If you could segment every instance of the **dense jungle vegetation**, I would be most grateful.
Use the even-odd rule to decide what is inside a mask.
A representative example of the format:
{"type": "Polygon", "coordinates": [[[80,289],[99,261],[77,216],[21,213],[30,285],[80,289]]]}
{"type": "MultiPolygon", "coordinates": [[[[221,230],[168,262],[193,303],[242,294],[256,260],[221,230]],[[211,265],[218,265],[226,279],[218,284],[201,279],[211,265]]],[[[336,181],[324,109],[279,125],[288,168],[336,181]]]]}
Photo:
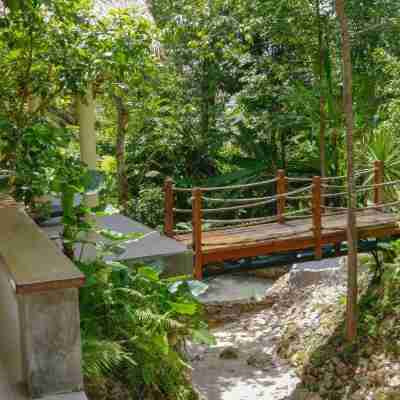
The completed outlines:
{"type": "MultiPolygon", "coordinates": [[[[98,146],[98,173],[95,186],[100,188],[100,211],[110,204],[126,215],[154,227],[161,227],[163,220],[163,181],[169,175],[181,186],[245,183],[276,174],[279,168],[294,176],[344,175],[346,162],[340,29],[332,0],[153,0],[148,3],[152,17],[142,15],[135,8],[114,10],[104,16],[95,14],[92,2],[84,0],[37,0],[32,2],[6,1],[0,16],[0,168],[12,176],[6,183],[16,198],[24,202],[35,216],[47,213],[46,207],[38,198],[51,193],[69,198],[88,189],[87,167],[79,161],[79,138],[76,114],[76,98],[92,86],[96,102],[98,146]]],[[[185,363],[180,352],[181,339],[191,336],[206,342],[212,341],[201,320],[201,310],[186,283],[172,293],[169,289],[174,282],[163,281],[156,272],[142,266],[133,272],[121,264],[110,265],[100,259],[94,263],[80,265],[90,279],[82,294],[82,308],[86,375],[99,387],[98,380],[117,376],[136,389],[120,395],[142,398],[149,390],[168,399],[189,399],[193,394],[188,388],[185,363]],[[167,367],[159,370],[160,358],[167,367]],[[98,314],[100,323],[90,318],[98,314]]],[[[400,3],[389,0],[346,0],[346,10],[349,20],[352,51],[355,159],[357,168],[364,169],[376,160],[384,160],[386,178],[399,179],[400,69],[400,3]]],[[[67,224],[74,224],[76,213],[64,216],[67,224]]],[[[89,227],[76,224],[70,229],[85,230],[89,227]]],[[[103,396],[107,391],[107,380],[103,381],[103,396]]]]}
{"type": "MultiPolygon", "coordinates": [[[[16,170],[17,196],[29,204],[38,196],[57,189],[61,166],[57,160],[75,157],[77,150],[77,138],[74,95],[83,91],[88,82],[93,82],[96,97],[99,167],[104,174],[103,199],[130,215],[154,226],[161,224],[161,188],[165,176],[172,176],[178,184],[185,185],[207,181],[212,184],[251,180],[263,175],[273,175],[278,168],[283,168],[293,175],[342,175],[345,163],[339,27],[330,1],[256,2],[237,1],[193,2],[189,1],[159,2],[155,0],[150,5],[155,21],[137,14],[134,10],[117,10],[103,18],[93,18],[88,2],[51,2],[42,13],[33,8],[23,14],[13,13],[2,18],[1,43],[1,86],[2,168],[16,170]]],[[[395,2],[383,1],[347,2],[352,38],[356,156],[360,167],[377,158],[391,164],[397,158],[398,76],[399,65],[397,44],[399,7],[395,2]]],[[[394,178],[397,170],[387,168],[386,173],[394,178]]]]}

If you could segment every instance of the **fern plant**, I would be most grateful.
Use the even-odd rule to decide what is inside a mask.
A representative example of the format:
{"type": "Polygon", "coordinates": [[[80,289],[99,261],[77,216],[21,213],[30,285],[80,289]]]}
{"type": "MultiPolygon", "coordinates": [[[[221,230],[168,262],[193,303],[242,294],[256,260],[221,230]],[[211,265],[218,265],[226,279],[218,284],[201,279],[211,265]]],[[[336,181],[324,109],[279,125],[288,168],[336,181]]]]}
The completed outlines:
{"type": "Polygon", "coordinates": [[[192,295],[187,282],[174,279],[161,279],[159,272],[152,268],[141,265],[130,267],[118,262],[106,262],[100,259],[89,263],[79,263],[80,268],[86,274],[86,284],[81,291],[81,318],[84,367],[84,372],[88,382],[98,379],[108,379],[121,382],[128,387],[133,399],[140,398],[142,393],[154,392],[164,399],[173,399],[187,400],[192,398],[193,394],[188,376],[189,369],[182,351],[184,341],[190,337],[197,341],[212,343],[213,339],[208,333],[206,324],[202,319],[202,307],[192,295]]]}

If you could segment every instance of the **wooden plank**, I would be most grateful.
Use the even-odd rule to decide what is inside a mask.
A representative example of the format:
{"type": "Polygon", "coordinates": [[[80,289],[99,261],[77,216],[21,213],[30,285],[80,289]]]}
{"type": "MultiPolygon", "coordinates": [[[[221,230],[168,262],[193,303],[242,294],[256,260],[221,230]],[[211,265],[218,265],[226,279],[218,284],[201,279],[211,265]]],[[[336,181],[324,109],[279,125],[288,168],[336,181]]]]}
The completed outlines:
{"type": "MultiPolygon", "coordinates": [[[[221,262],[227,260],[235,260],[247,257],[263,256],[290,251],[312,249],[314,246],[314,240],[313,236],[301,238],[293,238],[283,241],[274,241],[267,243],[260,243],[242,247],[220,248],[204,251],[203,256],[203,265],[215,262],[221,262]]],[[[400,235],[400,229],[397,227],[390,228],[384,227],[380,229],[359,231],[359,239],[388,237],[394,235],[400,235]]],[[[321,245],[335,245],[347,240],[347,236],[346,231],[342,231],[323,235],[321,245]]]]}
{"type": "Polygon", "coordinates": [[[278,253],[295,249],[307,249],[313,247],[313,240],[312,239],[300,239],[302,240],[291,239],[284,242],[282,241],[273,241],[266,243],[262,243],[241,247],[235,246],[237,247],[214,249],[205,251],[203,255],[203,261],[205,265],[214,262],[220,262],[226,260],[235,260],[248,257],[253,257],[278,253]]]}
{"type": "MultiPolygon", "coordinates": [[[[243,239],[251,239],[260,240],[264,237],[267,238],[270,234],[281,236],[285,236],[290,233],[297,237],[303,231],[312,227],[310,218],[305,220],[299,220],[289,221],[284,224],[279,224],[275,223],[269,224],[264,224],[252,227],[223,230],[215,232],[203,232],[203,245],[208,244],[212,246],[219,247],[215,243],[222,241],[226,241],[230,245],[240,244],[243,239]]],[[[382,225],[388,225],[392,226],[397,224],[397,219],[395,215],[387,214],[373,210],[368,210],[358,214],[360,215],[357,222],[358,228],[370,227],[382,225]]],[[[322,216],[322,220],[323,232],[336,229],[345,230],[346,226],[346,213],[333,216],[322,216]]],[[[191,245],[192,238],[188,235],[179,235],[175,238],[188,245],[191,245]]]]}
{"type": "Polygon", "coordinates": [[[192,233],[193,237],[192,239],[194,254],[194,277],[199,280],[201,280],[203,276],[202,246],[202,196],[201,189],[195,188],[192,193],[192,220],[193,228],[192,233]]]}
{"type": "Polygon", "coordinates": [[[173,187],[174,183],[171,178],[166,178],[164,185],[164,194],[165,198],[164,207],[164,232],[166,236],[172,237],[174,233],[174,214],[173,210],[174,206],[174,194],[173,187]]]}
{"type": "Polygon", "coordinates": [[[2,260],[7,268],[17,293],[27,293],[42,292],[52,290],[79,287],[84,284],[85,277],[75,266],[34,222],[23,211],[16,208],[2,208],[0,211],[0,253],[2,260]]]}
{"type": "MultiPolygon", "coordinates": [[[[270,246],[278,251],[293,250],[298,249],[311,248],[315,246],[314,236],[311,234],[305,234],[301,235],[296,235],[293,237],[282,240],[278,239],[266,242],[243,244],[239,244],[235,246],[230,246],[229,249],[240,249],[260,247],[266,247],[270,246]]],[[[385,225],[373,227],[366,227],[358,230],[361,238],[377,237],[394,234],[400,230],[397,225],[394,224],[390,226],[385,225]]],[[[336,230],[324,232],[321,238],[321,245],[332,244],[346,240],[346,229],[338,229],[336,230]]],[[[211,253],[215,251],[219,251],[225,248],[221,246],[204,250],[204,253],[211,253]]]]}

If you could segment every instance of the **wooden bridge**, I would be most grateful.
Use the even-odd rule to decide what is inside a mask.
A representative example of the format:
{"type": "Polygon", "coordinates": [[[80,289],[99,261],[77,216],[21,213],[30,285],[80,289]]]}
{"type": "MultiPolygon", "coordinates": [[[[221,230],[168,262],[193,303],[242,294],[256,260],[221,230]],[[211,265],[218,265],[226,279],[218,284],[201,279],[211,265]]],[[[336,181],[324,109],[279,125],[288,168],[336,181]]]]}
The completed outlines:
{"type": "MultiPolygon", "coordinates": [[[[340,249],[341,243],[346,241],[347,214],[346,203],[347,199],[346,176],[321,178],[322,177],[305,178],[287,177],[282,169],[274,179],[241,185],[205,188],[178,188],[170,178],[165,181],[165,234],[193,248],[194,254],[194,276],[198,279],[202,279],[204,266],[213,263],[250,257],[270,255],[293,251],[313,249],[316,259],[322,258],[324,246],[333,245],[340,249]],[[175,230],[177,215],[191,216],[191,231],[175,230]],[[246,210],[251,212],[260,209],[271,214],[271,206],[274,215],[241,218],[237,214],[246,210]],[[208,215],[221,214],[235,216],[230,219],[209,219],[208,215]],[[261,191],[274,194],[254,197],[254,191],[261,191]],[[187,204],[187,200],[191,202],[191,208],[177,208],[176,204],[187,204]],[[191,197],[185,201],[176,198],[185,194],[191,197]],[[204,203],[218,206],[203,208],[204,203]],[[251,197],[241,197],[248,192],[253,193],[251,197]],[[220,196],[221,192],[228,195],[220,196]],[[240,197],[233,197],[238,193],[240,197]]],[[[357,226],[359,239],[388,237],[400,234],[398,218],[394,210],[400,201],[384,202],[387,190],[391,190],[391,198],[398,195],[393,189],[400,181],[384,182],[383,163],[376,160],[374,167],[356,173],[356,193],[359,206],[357,210],[357,226]]]]}

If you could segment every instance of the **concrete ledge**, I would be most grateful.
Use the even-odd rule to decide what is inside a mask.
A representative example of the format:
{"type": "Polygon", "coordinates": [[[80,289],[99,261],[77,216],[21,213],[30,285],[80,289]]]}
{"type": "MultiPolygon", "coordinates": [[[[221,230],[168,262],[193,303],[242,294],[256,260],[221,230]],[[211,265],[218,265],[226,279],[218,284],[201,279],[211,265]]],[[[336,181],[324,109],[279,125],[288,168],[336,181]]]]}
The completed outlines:
{"type": "Polygon", "coordinates": [[[0,318],[3,328],[0,332],[0,359],[3,365],[2,379],[0,379],[0,400],[3,400],[3,392],[8,391],[12,396],[7,395],[4,400],[22,400],[35,398],[61,400],[87,400],[82,391],[83,381],[81,369],[81,347],[78,287],[84,283],[84,276],[75,266],[33,221],[26,214],[23,210],[16,207],[8,207],[0,209],[0,318]],[[24,389],[20,393],[19,389],[21,382],[24,389]]]}
{"type": "Polygon", "coordinates": [[[24,293],[30,293],[83,286],[84,282],[84,276],[57,247],[38,227],[25,212],[16,208],[10,207],[8,208],[0,208],[0,255],[9,272],[17,294],[24,293]]]}
{"type": "MultiPolygon", "coordinates": [[[[151,265],[158,265],[163,267],[163,276],[191,275],[193,271],[193,252],[180,242],[160,234],[157,230],[152,229],[138,222],[119,214],[115,214],[108,216],[98,216],[94,217],[94,221],[97,227],[101,229],[109,229],[123,234],[134,233],[139,233],[144,236],[137,241],[124,245],[125,249],[120,255],[106,256],[106,259],[116,261],[124,261],[131,265],[137,263],[145,263],[151,265]]],[[[42,225],[42,229],[54,240],[59,238],[62,230],[62,227],[59,219],[52,219],[42,225]]],[[[93,258],[88,245],[86,246],[83,255],[83,259],[88,259],[93,258]]],[[[108,242],[107,240],[95,234],[92,240],[108,242]]],[[[78,243],[75,250],[76,256],[79,257],[81,249],[78,243]]],[[[54,242],[59,243],[59,239],[54,242]]]]}

